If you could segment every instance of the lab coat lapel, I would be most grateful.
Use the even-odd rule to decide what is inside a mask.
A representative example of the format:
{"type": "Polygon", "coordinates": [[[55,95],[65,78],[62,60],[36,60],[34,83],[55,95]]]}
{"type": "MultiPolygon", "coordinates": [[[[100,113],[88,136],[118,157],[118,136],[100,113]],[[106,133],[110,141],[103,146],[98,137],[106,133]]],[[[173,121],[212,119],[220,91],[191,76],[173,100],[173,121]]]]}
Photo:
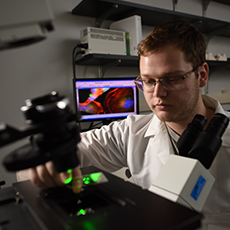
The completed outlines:
{"type": "Polygon", "coordinates": [[[174,153],[171,141],[166,127],[164,123],[157,118],[155,115],[145,135],[145,137],[149,137],[152,136],[152,138],[151,142],[149,146],[149,151],[151,151],[151,154],[156,154],[161,162],[161,163],[165,164],[168,159],[169,155],[174,153]]]}

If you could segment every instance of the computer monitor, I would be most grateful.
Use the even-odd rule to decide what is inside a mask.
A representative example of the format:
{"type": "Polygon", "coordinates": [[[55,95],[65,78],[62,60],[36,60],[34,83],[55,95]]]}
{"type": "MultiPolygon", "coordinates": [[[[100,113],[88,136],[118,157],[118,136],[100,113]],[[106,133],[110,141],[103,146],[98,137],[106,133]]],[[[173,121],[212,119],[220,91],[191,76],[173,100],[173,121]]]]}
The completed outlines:
{"type": "Polygon", "coordinates": [[[84,78],[82,79],[74,79],[74,99],[76,107],[76,111],[81,115],[80,121],[87,121],[117,119],[125,118],[130,114],[139,114],[138,91],[134,83],[135,78],[84,78]]]}

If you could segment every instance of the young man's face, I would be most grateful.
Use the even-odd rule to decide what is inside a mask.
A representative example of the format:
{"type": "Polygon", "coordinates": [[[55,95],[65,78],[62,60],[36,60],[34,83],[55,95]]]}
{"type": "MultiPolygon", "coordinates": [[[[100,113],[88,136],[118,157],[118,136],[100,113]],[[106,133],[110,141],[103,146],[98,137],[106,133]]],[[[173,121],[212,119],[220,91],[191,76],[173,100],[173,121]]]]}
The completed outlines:
{"type": "MultiPolygon", "coordinates": [[[[149,93],[144,91],[144,95],[147,102],[151,110],[157,115],[160,120],[167,122],[181,122],[189,120],[199,111],[199,101],[201,100],[200,93],[199,82],[194,72],[184,80],[184,88],[179,90],[174,91],[170,91],[164,88],[161,83],[157,83],[153,92],[149,93]]],[[[192,65],[185,60],[183,52],[172,45],[169,45],[162,48],[159,52],[155,52],[148,56],[141,56],[140,61],[140,73],[143,80],[147,80],[152,79],[157,80],[168,77],[172,78],[175,77],[182,77],[193,69],[192,65]]]]}

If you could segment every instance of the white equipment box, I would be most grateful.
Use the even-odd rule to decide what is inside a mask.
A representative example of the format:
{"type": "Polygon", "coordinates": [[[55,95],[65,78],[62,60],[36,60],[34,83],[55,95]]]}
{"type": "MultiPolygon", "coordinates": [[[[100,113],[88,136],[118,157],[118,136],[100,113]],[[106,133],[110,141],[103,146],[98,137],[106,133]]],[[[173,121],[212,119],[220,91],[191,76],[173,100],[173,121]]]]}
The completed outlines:
{"type": "Polygon", "coordinates": [[[193,209],[194,209],[200,213],[208,196],[213,185],[215,180],[213,176],[209,172],[198,160],[190,158],[180,156],[176,155],[170,155],[168,160],[151,186],[150,185],[149,191],[150,191],[172,201],[193,209]]]}
{"type": "Polygon", "coordinates": [[[127,34],[127,55],[136,56],[138,55],[137,51],[137,47],[140,42],[142,39],[142,30],[141,17],[137,15],[136,15],[111,23],[110,28],[111,29],[121,30],[126,32],[127,34]]]}
{"type": "Polygon", "coordinates": [[[107,29],[97,28],[92,27],[88,27],[82,31],[81,32],[81,42],[82,44],[87,43],[88,45],[88,49],[82,49],[86,52],[82,56],[93,53],[105,54],[120,55],[126,55],[126,40],[125,35],[126,35],[124,31],[120,31],[107,29]]]}

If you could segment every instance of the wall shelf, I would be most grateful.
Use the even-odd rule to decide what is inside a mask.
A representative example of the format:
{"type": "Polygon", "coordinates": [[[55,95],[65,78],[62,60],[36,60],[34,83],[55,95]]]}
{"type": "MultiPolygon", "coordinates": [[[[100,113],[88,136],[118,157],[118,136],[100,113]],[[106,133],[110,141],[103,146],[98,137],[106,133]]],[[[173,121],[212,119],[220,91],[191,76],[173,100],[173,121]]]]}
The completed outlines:
{"type": "MultiPolygon", "coordinates": [[[[136,67],[138,67],[139,63],[139,58],[136,56],[115,55],[106,54],[90,54],[86,55],[76,61],[76,65],[96,66],[100,65],[101,66],[106,65],[117,62],[117,66],[136,67]]],[[[226,68],[230,68],[230,61],[219,61],[209,60],[207,61],[211,69],[212,68],[214,72],[214,70],[218,70],[226,68]]]]}
{"type": "MultiPolygon", "coordinates": [[[[94,17],[100,20],[106,19],[115,21],[131,16],[136,15],[140,15],[142,19],[142,24],[149,26],[155,26],[164,22],[179,19],[188,21],[192,23],[203,33],[207,35],[214,35],[226,37],[230,37],[230,22],[223,21],[205,17],[188,14],[170,10],[163,9],[155,7],[144,5],[123,1],[117,0],[82,0],[72,11],[73,14],[83,16],[94,17]]],[[[223,3],[226,1],[217,1],[223,3]]],[[[230,5],[230,3],[227,4],[230,5]]]]}
{"type": "Polygon", "coordinates": [[[212,1],[220,3],[227,5],[230,5],[230,1],[228,0],[212,0],[212,1]]]}
{"type": "Polygon", "coordinates": [[[76,61],[76,65],[89,65],[93,66],[100,65],[106,65],[115,62],[120,66],[127,66],[125,67],[132,66],[138,66],[139,60],[137,56],[116,55],[104,54],[99,54],[93,53],[95,54],[89,54],[84,56],[76,61]]]}

